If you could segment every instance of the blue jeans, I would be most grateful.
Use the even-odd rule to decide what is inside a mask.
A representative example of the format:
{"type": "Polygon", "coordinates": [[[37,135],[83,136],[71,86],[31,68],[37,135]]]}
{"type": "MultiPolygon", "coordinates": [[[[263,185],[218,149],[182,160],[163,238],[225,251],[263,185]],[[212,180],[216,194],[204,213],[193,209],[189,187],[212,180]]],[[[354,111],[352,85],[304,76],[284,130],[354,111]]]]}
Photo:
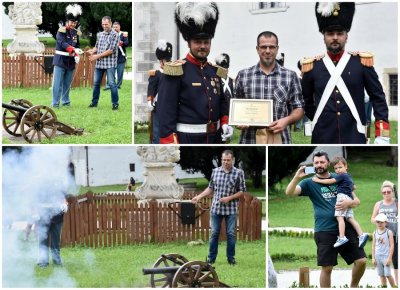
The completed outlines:
{"type": "Polygon", "coordinates": [[[106,73],[107,79],[107,84],[109,85],[111,92],[111,96],[112,104],[114,105],[118,105],[119,98],[117,85],[115,82],[115,68],[102,69],[96,68],[95,67],[94,76],[93,93],[92,100],[92,104],[97,104],[99,100],[100,94],[100,89],[101,81],[103,77],[104,73],[106,73]]]}
{"type": "Polygon", "coordinates": [[[229,260],[235,257],[236,232],[236,228],[237,214],[225,215],[219,215],[211,213],[211,230],[210,245],[209,250],[208,259],[215,262],[218,252],[218,243],[221,227],[222,220],[225,218],[226,229],[227,243],[226,255],[229,260]]]}
{"type": "Polygon", "coordinates": [[[51,241],[50,249],[52,256],[53,263],[61,266],[62,262],[60,254],[61,232],[62,227],[63,223],[39,223],[37,224],[38,228],[39,256],[38,263],[44,265],[49,265],[49,252],[48,254],[49,246],[49,237],[51,241]]]}
{"type": "MultiPolygon", "coordinates": [[[[117,74],[117,86],[119,90],[121,86],[122,85],[124,69],[125,67],[125,62],[122,62],[117,64],[117,70],[116,68],[117,74]]],[[[108,82],[105,87],[105,89],[110,89],[109,84],[108,86],[108,82]]]]}
{"type": "Polygon", "coordinates": [[[51,106],[58,107],[61,99],[62,105],[66,105],[70,104],[69,94],[70,88],[72,81],[74,70],[69,70],[58,66],[54,66],[53,75],[52,94],[53,94],[51,106]]]}

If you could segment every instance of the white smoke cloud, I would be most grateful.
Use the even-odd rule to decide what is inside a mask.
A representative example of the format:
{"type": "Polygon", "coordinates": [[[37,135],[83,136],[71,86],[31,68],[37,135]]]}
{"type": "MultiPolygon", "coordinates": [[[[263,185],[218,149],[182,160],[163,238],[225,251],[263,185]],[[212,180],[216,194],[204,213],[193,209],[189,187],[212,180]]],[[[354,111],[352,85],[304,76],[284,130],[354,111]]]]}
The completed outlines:
{"type": "Polygon", "coordinates": [[[63,146],[33,146],[23,148],[21,153],[15,150],[8,150],[3,154],[2,163],[2,206],[3,230],[2,234],[3,250],[2,256],[3,268],[3,287],[75,287],[75,282],[64,268],[56,268],[48,277],[35,280],[35,270],[38,254],[38,241],[23,242],[24,233],[22,229],[16,230],[10,226],[19,222],[33,220],[39,216],[43,219],[49,219],[54,215],[60,213],[60,209],[66,194],[77,194],[78,190],[69,168],[71,160],[71,148],[63,146]]]}

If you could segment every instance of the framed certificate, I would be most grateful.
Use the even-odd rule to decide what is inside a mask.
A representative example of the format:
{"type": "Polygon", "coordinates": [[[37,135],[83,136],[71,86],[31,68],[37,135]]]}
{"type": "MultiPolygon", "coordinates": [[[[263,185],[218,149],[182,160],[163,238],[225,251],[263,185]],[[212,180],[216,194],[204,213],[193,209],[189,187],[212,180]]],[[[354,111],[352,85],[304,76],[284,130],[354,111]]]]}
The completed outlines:
{"type": "Polygon", "coordinates": [[[273,120],[273,100],[247,99],[230,99],[229,124],[232,125],[240,125],[257,126],[268,127],[273,120]]]}

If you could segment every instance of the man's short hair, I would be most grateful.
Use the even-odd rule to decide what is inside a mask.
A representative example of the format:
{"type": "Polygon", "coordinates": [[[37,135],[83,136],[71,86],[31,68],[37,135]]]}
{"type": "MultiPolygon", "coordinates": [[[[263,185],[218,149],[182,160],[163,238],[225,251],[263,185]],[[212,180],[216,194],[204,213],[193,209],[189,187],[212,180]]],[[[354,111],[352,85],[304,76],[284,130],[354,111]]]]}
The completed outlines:
{"type": "Polygon", "coordinates": [[[312,161],[314,161],[314,157],[318,157],[325,156],[326,160],[329,162],[329,158],[328,153],[322,150],[317,150],[319,151],[315,151],[313,152],[312,161]]]}
{"type": "Polygon", "coordinates": [[[341,162],[343,165],[347,165],[347,162],[345,158],[341,156],[335,156],[332,160],[332,164],[335,165],[341,162]]]}
{"type": "Polygon", "coordinates": [[[275,37],[276,39],[276,43],[278,46],[278,38],[276,34],[270,31],[265,31],[263,32],[262,32],[258,35],[257,40],[257,46],[259,46],[259,40],[262,36],[266,38],[268,38],[275,37]]]}
{"type": "Polygon", "coordinates": [[[111,17],[109,16],[105,16],[102,18],[102,22],[103,21],[107,20],[108,22],[112,23],[111,17]]]}
{"type": "Polygon", "coordinates": [[[232,150],[227,149],[223,151],[222,154],[223,155],[231,155],[232,157],[233,158],[234,158],[234,154],[232,150]]]}
{"type": "Polygon", "coordinates": [[[113,25],[117,25],[121,26],[120,22],[116,21],[114,21],[113,25]]]}

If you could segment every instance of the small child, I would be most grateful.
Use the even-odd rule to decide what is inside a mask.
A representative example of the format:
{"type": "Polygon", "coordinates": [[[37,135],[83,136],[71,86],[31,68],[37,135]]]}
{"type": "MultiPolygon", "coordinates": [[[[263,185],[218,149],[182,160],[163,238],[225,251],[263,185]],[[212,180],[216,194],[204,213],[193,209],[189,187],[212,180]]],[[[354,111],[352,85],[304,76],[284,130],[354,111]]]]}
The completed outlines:
{"type": "MultiPolygon", "coordinates": [[[[336,157],[331,161],[334,167],[335,173],[338,175],[334,178],[324,179],[319,179],[318,176],[314,176],[312,180],[318,183],[328,185],[336,183],[337,185],[337,198],[336,205],[340,202],[347,199],[353,199],[353,194],[354,184],[351,177],[347,172],[347,161],[342,157],[336,157]]],[[[359,240],[359,246],[360,248],[364,247],[368,240],[368,234],[364,233],[363,232],[358,222],[354,218],[353,210],[349,208],[343,211],[335,210],[335,217],[337,218],[339,230],[339,235],[337,240],[334,246],[335,248],[341,246],[349,241],[345,234],[345,224],[344,217],[351,224],[357,233],[359,240]]]]}
{"type": "Polygon", "coordinates": [[[390,268],[393,253],[394,251],[394,243],[393,232],[386,227],[388,220],[386,215],[380,212],[375,218],[376,223],[377,227],[373,234],[372,253],[372,262],[377,271],[381,281],[382,287],[387,287],[387,282],[388,280],[392,288],[397,287],[393,278],[391,274],[391,266],[390,268]]]}

